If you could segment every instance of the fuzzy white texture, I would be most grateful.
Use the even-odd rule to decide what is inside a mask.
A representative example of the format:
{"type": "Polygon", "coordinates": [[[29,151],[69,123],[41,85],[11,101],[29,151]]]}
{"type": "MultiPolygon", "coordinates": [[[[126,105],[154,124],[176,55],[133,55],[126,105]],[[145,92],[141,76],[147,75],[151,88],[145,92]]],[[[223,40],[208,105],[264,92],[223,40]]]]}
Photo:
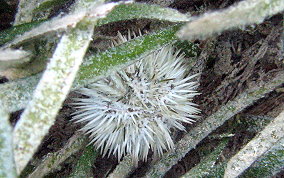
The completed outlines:
{"type": "Polygon", "coordinates": [[[1,106],[0,111],[0,123],[1,121],[0,128],[0,177],[12,178],[17,177],[16,174],[14,161],[13,157],[12,136],[12,129],[9,120],[9,115],[6,111],[4,103],[1,100],[0,103],[1,106]]]}
{"type": "Polygon", "coordinates": [[[281,12],[284,11],[284,0],[244,0],[237,3],[225,9],[213,12],[206,13],[196,18],[183,27],[177,34],[181,39],[185,39],[190,40],[198,38],[203,39],[208,37],[213,34],[220,33],[225,30],[232,29],[238,27],[242,28],[248,25],[255,24],[260,24],[268,17],[281,12]]]}
{"type": "Polygon", "coordinates": [[[173,150],[174,144],[170,134],[172,129],[185,130],[183,123],[189,123],[193,122],[199,112],[196,104],[192,103],[192,98],[199,94],[196,92],[197,82],[191,80],[197,75],[191,76],[186,75],[187,66],[184,57],[174,50],[173,46],[166,46],[143,59],[129,66],[123,70],[115,72],[111,75],[92,84],[87,88],[83,88],[78,91],[87,97],[83,98],[76,98],[74,104],[78,110],[74,115],[73,120],[79,123],[85,124],[81,130],[85,133],[90,136],[92,143],[105,155],[115,154],[120,159],[123,155],[130,154],[135,162],[142,159],[146,160],[150,148],[156,156],[162,155],[164,151],[173,150]]]}

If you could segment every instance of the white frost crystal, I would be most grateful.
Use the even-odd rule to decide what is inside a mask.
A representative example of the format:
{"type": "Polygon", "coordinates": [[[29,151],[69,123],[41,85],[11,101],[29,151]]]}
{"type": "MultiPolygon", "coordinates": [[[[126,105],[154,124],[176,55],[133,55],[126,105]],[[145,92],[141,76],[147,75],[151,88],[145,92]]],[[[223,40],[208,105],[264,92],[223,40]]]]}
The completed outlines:
{"type": "Polygon", "coordinates": [[[172,129],[185,130],[183,123],[189,123],[193,122],[199,112],[192,100],[194,96],[199,95],[196,91],[197,86],[197,82],[191,81],[196,75],[190,76],[186,75],[187,66],[183,56],[174,51],[173,46],[167,46],[120,71],[114,73],[108,77],[100,80],[86,88],[82,88],[79,92],[87,97],[83,98],[76,98],[74,104],[78,110],[74,115],[73,120],[85,124],[81,130],[90,136],[92,143],[101,150],[104,155],[114,153],[119,159],[126,154],[130,154],[134,161],[145,160],[150,149],[158,156],[162,155],[164,150],[168,151],[174,148],[174,144],[170,134],[172,129]]]}

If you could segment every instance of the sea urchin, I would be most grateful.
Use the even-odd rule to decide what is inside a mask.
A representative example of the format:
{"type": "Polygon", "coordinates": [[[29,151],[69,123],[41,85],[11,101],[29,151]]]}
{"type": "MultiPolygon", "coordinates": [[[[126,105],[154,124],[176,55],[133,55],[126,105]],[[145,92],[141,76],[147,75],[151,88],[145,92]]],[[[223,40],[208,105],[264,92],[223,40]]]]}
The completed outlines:
{"type": "Polygon", "coordinates": [[[73,120],[84,124],[82,131],[90,136],[92,142],[104,155],[114,153],[119,159],[126,154],[130,154],[134,161],[145,160],[150,149],[153,151],[154,155],[162,155],[163,151],[173,149],[174,144],[170,134],[170,129],[185,130],[183,123],[191,123],[199,111],[196,107],[196,104],[192,103],[192,99],[196,94],[197,83],[191,80],[196,76],[186,76],[187,66],[184,57],[174,50],[173,46],[166,46],[124,69],[96,82],[85,88],[80,89],[79,92],[85,96],[85,98],[75,98],[75,104],[78,111],[74,113],[73,120]]]}

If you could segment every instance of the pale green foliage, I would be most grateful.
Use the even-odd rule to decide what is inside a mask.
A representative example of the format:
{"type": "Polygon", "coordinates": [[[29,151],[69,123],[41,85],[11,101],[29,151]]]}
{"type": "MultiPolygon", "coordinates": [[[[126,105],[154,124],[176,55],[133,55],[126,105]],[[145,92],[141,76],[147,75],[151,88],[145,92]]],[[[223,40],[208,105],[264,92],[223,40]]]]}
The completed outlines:
{"type": "MultiPolygon", "coordinates": [[[[122,67],[133,61],[146,55],[166,44],[170,43],[176,39],[175,34],[179,26],[172,26],[172,27],[158,31],[149,35],[145,35],[121,45],[96,54],[93,54],[85,58],[84,62],[80,68],[80,70],[73,85],[73,89],[79,88],[95,81],[97,77],[101,77],[107,73],[114,70],[119,66],[122,67]]],[[[24,108],[32,96],[32,94],[42,74],[40,74],[29,77],[20,80],[7,83],[0,85],[0,97],[3,102],[7,104],[7,109],[10,113],[24,108]]],[[[192,52],[194,52],[198,49],[193,48],[192,52]]]]}
{"type": "MultiPolygon", "coordinates": [[[[16,176],[15,166],[14,161],[12,145],[12,130],[11,126],[9,122],[9,115],[6,111],[2,110],[5,108],[0,108],[0,177],[7,178],[15,178],[16,176]]],[[[3,106],[3,102],[2,104],[0,100],[0,105],[3,106]]]]}
{"type": "Polygon", "coordinates": [[[18,11],[15,18],[14,25],[18,25],[29,22],[32,20],[33,16],[33,11],[36,6],[34,5],[39,4],[40,4],[45,0],[20,0],[18,6],[18,11]]]}
{"type": "MultiPolygon", "coordinates": [[[[66,15],[62,17],[57,17],[45,22],[41,21],[36,23],[35,22],[23,24],[19,26],[14,27],[14,29],[0,33],[0,43],[2,38],[4,42],[8,40],[15,39],[4,46],[14,46],[29,40],[40,37],[47,34],[56,32],[57,33],[67,30],[71,26],[75,27],[77,23],[84,18],[96,15],[96,11],[94,11],[95,5],[93,5],[84,11],[75,11],[70,14],[66,15]],[[34,28],[32,29],[28,26],[33,26],[34,28]],[[37,24],[40,23],[40,25],[37,24]]],[[[138,3],[131,4],[123,4],[119,5],[114,9],[109,14],[106,18],[99,20],[97,25],[99,26],[113,22],[124,20],[129,20],[137,18],[145,18],[154,19],[165,20],[173,22],[184,22],[189,20],[188,15],[182,14],[175,10],[166,8],[162,8],[158,6],[138,3]]]]}
{"type": "Polygon", "coordinates": [[[108,178],[125,177],[127,177],[130,172],[135,169],[135,165],[133,163],[132,159],[130,155],[126,155],[128,156],[124,156],[123,160],[118,164],[120,165],[117,165],[115,169],[112,173],[108,175],[108,178]]]}
{"type": "Polygon", "coordinates": [[[24,108],[32,97],[33,92],[39,80],[40,80],[41,74],[38,74],[33,76],[18,80],[19,81],[14,81],[0,85],[1,90],[0,91],[0,97],[2,102],[5,103],[7,111],[10,112],[14,112],[24,108]]]}
{"type": "Polygon", "coordinates": [[[187,39],[189,40],[197,38],[205,38],[211,35],[216,33],[220,33],[225,30],[238,27],[245,27],[246,25],[257,24],[261,23],[265,18],[278,13],[284,10],[284,0],[244,0],[235,5],[232,6],[222,11],[218,11],[207,13],[198,17],[194,20],[185,25],[177,34],[181,39],[187,39]]]}
{"type": "Polygon", "coordinates": [[[86,19],[82,20],[77,26],[68,33],[63,35],[43,76],[34,92],[33,98],[25,110],[15,128],[14,133],[14,145],[15,159],[17,166],[17,172],[20,173],[24,168],[33,155],[43,138],[48,132],[49,128],[53,125],[56,115],[71,87],[76,74],[82,61],[92,36],[95,23],[96,23],[97,18],[92,20],[86,19]]]}

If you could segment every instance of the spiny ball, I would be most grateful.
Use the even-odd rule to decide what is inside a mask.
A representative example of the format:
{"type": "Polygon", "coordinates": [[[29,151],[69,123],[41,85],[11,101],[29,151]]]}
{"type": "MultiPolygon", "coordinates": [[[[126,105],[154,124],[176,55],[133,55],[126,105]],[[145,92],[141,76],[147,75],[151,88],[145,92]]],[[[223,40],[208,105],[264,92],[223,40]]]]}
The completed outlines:
{"type": "Polygon", "coordinates": [[[73,120],[84,125],[81,130],[90,137],[92,143],[101,151],[103,155],[112,154],[117,155],[118,159],[127,154],[131,155],[134,161],[146,160],[150,148],[155,155],[160,156],[164,152],[174,148],[174,144],[170,134],[172,129],[185,130],[183,123],[189,123],[193,122],[199,112],[192,100],[198,93],[196,92],[197,82],[191,80],[197,75],[191,76],[187,76],[187,63],[184,57],[174,50],[173,46],[166,46],[122,70],[114,72],[107,77],[79,90],[79,92],[86,97],[80,98],[76,98],[74,105],[78,109],[74,114],[73,120]]]}

